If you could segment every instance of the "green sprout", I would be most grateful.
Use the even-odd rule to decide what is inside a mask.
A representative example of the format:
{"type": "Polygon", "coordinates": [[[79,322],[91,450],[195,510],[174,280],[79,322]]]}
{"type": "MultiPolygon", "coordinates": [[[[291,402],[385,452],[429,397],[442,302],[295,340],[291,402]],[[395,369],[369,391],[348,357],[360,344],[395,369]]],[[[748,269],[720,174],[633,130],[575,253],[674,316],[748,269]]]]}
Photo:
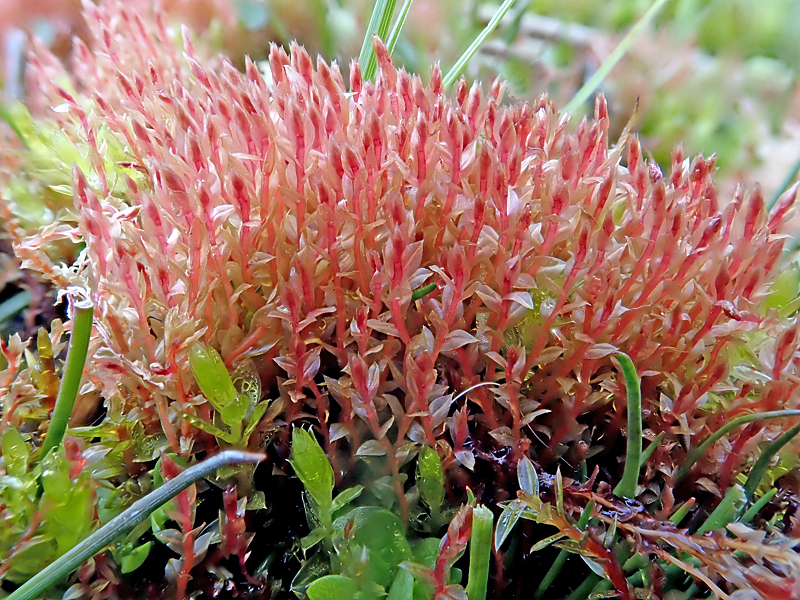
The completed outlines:
{"type": "Polygon", "coordinates": [[[182,411],[180,415],[195,427],[213,435],[232,447],[246,447],[249,438],[269,408],[269,400],[260,401],[261,390],[257,375],[251,378],[242,393],[238,392],[228,370],[219,354],[214,348],[197,343],[190,349],[188,356],[190,366],[201,391],[217,413],[218,419],[215,423],[209,423],[195,416],[182,411]]]}

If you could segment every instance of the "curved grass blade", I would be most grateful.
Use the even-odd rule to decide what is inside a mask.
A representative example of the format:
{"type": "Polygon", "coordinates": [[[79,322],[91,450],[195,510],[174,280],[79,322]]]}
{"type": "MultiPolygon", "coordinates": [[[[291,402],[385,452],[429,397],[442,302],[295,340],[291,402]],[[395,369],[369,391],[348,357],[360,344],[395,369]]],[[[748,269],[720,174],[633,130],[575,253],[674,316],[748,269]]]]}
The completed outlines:
{"type": "Polygon", "coordinates": [[[642,428],[641,395],[640,381],[630,357],[623,353],[618,353],[614,355],[619,362],[625,381],[627,397],[627,410],[628,422],[626,459],[622,478],[612,492],[616,495],[629,499],[635,498],[641,462],[642,448],[642,428]]]}
{"type": "Polygon", "coordinates": [[[7,600],[33,600],[38,597],[46,590],[76,569],[84,562],[105,548],[115,540],[126,534],[149,517],[152,512],[173,498],[190,485],[208,476],[223,467],[243,463],[259,463],[266,457],[262,454],[230,450],[226,450],[204,461],[186,469],[177,476],[139,500],[84,540],[75,546],[8,596],[7,600]]]}
{"type": "Polygon", "coordinates": [[[741,416],[733,419],[727,423],[701,443],[689,454],[681,466],[675,474],[672,483],[674,485],[681,481],[689,472],[694,465],[713,445],[717,441],[728,433],[741,425],[778,418],[800,416],[800,410],[794,409],[789,410],[773,411],[761,413],[753,413],[741,416]]]}
{"type": "Polygon", "coordinates": [[[488,38],[511,7],[516,0],[505,0],[484,29],[475,39],[464,53],[453,66],[444,78],[443,83],[445,89],[449,88],[461,74],[467,64],[475,54],[484,41],[488,38]]]}
{"type": "Polygon", "coordinates": [[[655,0],[651,6],[633,27],[587,82],[583,85],[565,107],[563,112],[572,113],[583,104],[600,85],[614,67],[625,54],[635,39],[656,15],[666,2],[666,0],[655,0]]]}
{"type": "Polygon", "coordinates": [[[800,424],[793,427],[784,433],[766,447],[751,471],[745,484],[744,488],[747,500],[751,502],[756,490],[759,486],[769,467],[773,457],[777,453],[800,432],[800,424]]]}
{"type": "Polygon", "coordinates": [[[79,389],[86,360],[90,336],[93,323],[93,313],[94,307],[91,301],[85,297],[71,301],[73,324],[65,368],[49,426],[42,447],[40,456],[44,458],[49,451],[61,444],[70,418],[79,389]]]}
{"type": "Polygon", "coordinates": [[[769,501],[777,494],[778,490],[777,488],[772,488],[760,498],[744,513],[740,520],[741,523],[745,524],[749,524],[769,501]]]}

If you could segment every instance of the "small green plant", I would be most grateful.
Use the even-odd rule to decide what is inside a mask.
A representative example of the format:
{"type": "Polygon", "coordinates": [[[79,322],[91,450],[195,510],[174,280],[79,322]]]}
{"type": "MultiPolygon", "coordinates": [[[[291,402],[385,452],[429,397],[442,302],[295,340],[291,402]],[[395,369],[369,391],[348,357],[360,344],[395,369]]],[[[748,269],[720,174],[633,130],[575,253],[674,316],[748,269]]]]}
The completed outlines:
{"type": "MultiPolygon", "coordinates": [[[[237,464],[260,462],[265,457],[259,454],[228,450],[186,469],[178,475],[138,501],[79,543],[75,540],[58,559],[29,579],[9,596],[7,600],[34,600],[43,592],[75,570],[84,562],[133,529],[151,516],[153,512],[194,483],[212,474],[219,469],[237,464]]],[[[62,475],[53,493],[66,494],[70,486],[69,482],[62,475]]],[[[71,533],[80,535],[80,530],[70,526],[71,533]]],[[[57,523],[61,520],[54,516],[53,521],[57,523]]],[[[60,477],[55,472],[53,477],[60,477]]],[[[91,523],[91,515],[87,522],[91,523]]]]}
{"type": "MultiPolygon", "coordinates": [[[[214,348],[197,343],[191,347],[188,355],[191,368],[200,389],[215,411],[216,418],[214,423],[210,423],[184,411],[180,413],[183,418],[199,429],[213,435],[226,445],[238,448],[246,448],[250,436],[264,417],[270,407],[269,400],[261,400],[261,389],[258,375],[247,376],[244,372],[237,379],[242,390],[237,390],[233,380],[219,354],[214,348]]],[[[280,402],[272,406],[274,414],[280,411],[280,402]]]]}
{"type": "MultiPolygon", "coordinates": [[[[322,548],[310,557],[295,579],[293,589],[297,594],[310,600],[339,600],[380,598],[385,594],[391,600],[416,600],[466,597],[470,600],[484,600],[488,581],[494,516],[487,507],[466,505],[446,523],[448,530],[443,541],[436,537],[418,537],[392,512],[381,506],[376,496],[372,502],[353,507],[352,503],[363,496],[363,485],[350,488],[333,497],[334,479],[330,463],[314,435],[305,429],[293,428],[291,466],[305,487],[307,515],[312,532],[300,542],[305,552],[322,542],[322,548]],[[460,586],[461,572],[452,566],[465,550],[468,541],[471,546],[469,575],[466,589],[460,586]]],[[[434,449],[422,448],[417,461],[417,490],[431,512],[429,527],[437,528],[443,514],[444,482],[441,462],[434,449]]]]}

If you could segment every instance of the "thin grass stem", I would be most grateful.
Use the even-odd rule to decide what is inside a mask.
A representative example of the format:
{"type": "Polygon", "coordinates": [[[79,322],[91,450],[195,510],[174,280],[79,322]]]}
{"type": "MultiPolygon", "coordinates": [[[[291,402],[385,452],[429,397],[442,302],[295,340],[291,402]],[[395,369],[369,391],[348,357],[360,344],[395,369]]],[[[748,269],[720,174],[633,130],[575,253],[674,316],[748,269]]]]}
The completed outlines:
{"type": "Polygon", "coordinates": [[[713,444],[725,435],[741,425],[778,418],[800,416],[800,410],[794,409],[790,410],[772,411],[761,413],[753,413],[741,416],[733,419],[724,425],[695,448],[686,458],[681,466],[675,474],[672,483],[674,485],[681,481],[690,471],[693,466],[702,456],[706,454],[713,444]]]}
{"type": "Polygon", "coordinates": [[[568,113],[573,113],[583,104],[600,85],[619,61],[625,54],[636,38],[666,3],[666,0],[656,0],[647,11],[632,28],[589,80],[584,84],[567,104],[563,110],[568,113]]]}
{"type": "Polygon", "coordinates": [[[627,445],[625,465],[622,478],[612,492],[616,495],[630,499],[635,498],[639,475],[640,467],[642,463],[642,425],[640,381],[630,357],[623,353],[618,353],[614,355],[619,362],[625,381],[627,397],[627,414],[628,418],[627,431],[627,445]]]}
{"type": "Polygon", "coordinates": [[[502,19],[516,0],[505,0],[484,29],[475,39],[469,47],[448,72],[444,78],[443,83],[445,89],[449,88],[455,82],[469,62],[483,43],[496,28],[502,19]]]}
{"type": "Polygon", "coordinates": [[[42,446],[41,455],[42,459],[50,451],[61,444],[77,397],[87,356],[88,347],[93,323],[93,313],[94,307],[91,301],[85,297],[72,301],[72,330],[64,373],[61,382],[49,426],[42,446]]]}

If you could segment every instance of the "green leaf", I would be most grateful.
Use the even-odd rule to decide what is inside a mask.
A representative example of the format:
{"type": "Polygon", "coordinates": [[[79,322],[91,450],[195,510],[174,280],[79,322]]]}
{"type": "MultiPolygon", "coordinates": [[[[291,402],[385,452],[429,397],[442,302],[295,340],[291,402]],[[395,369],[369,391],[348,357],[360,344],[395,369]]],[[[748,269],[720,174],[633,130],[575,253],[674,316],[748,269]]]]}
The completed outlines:
{"type": "Polygon", "coordinates": [[[525,509],[525,505],[522,501],[515,499],[505,506],[500,516],[495,530],[494,545],[495,549],[499,550],[504,542],[515,526],[525,509]]]}
{"type": "Polygon", "coordinates": [[[76,400],[83,374],[93,322],[94,304],[87,298],[76,297],[72,299],[70,303],[73,325],[64,371],[47,433],[43,442],[40,456],[45,456],[53,449],[61,444],[76,400]]]}
{"type": "Polygon", "coordinates": [[[20,433],[15,428],[9,428],[3,435],[0,444],[2,448],[2,456],[4,460],[6,473],[11,476],[21,478],[26,475],[28,468],[28,463],[29,451],[25,442],[20,433]]]}
{"type": "Polygon", "coordinates": [[[29,291],[25,290],[0,303],[0,323],[2,323],[24,309],[30,304],[31,296],[29,291]]]}
{"type": "Polygon", "coordinates": [[[380,509],[372,511],[359,513],[354,520],[355,530],[354,538],[356,543],[366,548],[368,559],[367,572],[371,581],[386,588],[390,586],[394,580],[399,564],[411,558],[411,548],[406,538],[403,526],[397,515],[385,509],[380,509]]]}
{"type": "Polygon", "coordinates": [[[304,537],[300,541],[301,547],[304,552],[308,550],[317,544],[325,538],[327,534],[326,529],[319,527],[310,532],[310,534],[304,537]]]}
{"type": "Polygon", "coordinates": [[[234,438],[241,438],[242,424],[250,407],[249,402],[247,397],[243,395],[237,395],[235,399],[229,404],[223,407],[219,412],[223,422],[229,427],[234,438]]]}
{"type": "Polygon", "coordinates": [[[531,495],[535,496],[539,496],[539,482],[537,474],[533,464],[528,457],[524,456],[518,461],[517,469],[517,473],[519,484],[521,489],[531,495]]]}
{"type": "Polygon", "coordinates": [[[327,575],[316,580],[310,585],[306,591],[309,600],[353,600],[359,589],[356,581],[348,577],[340,575],[327,575]]]}
{"type": "Polygon", "coordinates": [[[732,419],[698,445],[684,460],[680,467],[674,475],[672,481],[672,485],[676,485],[680,481],[686,476],[697,461],[708,452],[715,442],[737,427],[745,424],[779,418],[800,416],[800,410],[796,409],[789,409],[785,410],[749,413],[732,419]]]}
{"type": "Polygon", "coordinates": [[[395,47],[411,7],[413,0],[405,0],[393,27],[386,44],[390,55],[393,53],[395,47]]]}
{"type": "Polygon", "coordinates": [[[249,437],[259,424],[270,405],[269,399],[256,404],[250,417],[247,425],[243,433],[242,438],[243,442],[246,443],[249,437]]]}
{"type": "Polygon", "coordinates": [[[292,458],[290,462],[294,470],[318,508],[330,512],[332,505],[332,493],[334,486],[334,475],[332,467],[325,454],[314,436],[308,431],[301,428],[294,428],[292,432],[292,458]]]}
{"type": "Polygon", "coordinates": [[[11,594],[7,600],[32,600],[41,596],[44,591],[63,579],[87,560],[116,540],[128,533],[150,516],[155,509],[173,498],[185,488],[199,480],[208,476],[221,467],[244,462],[261,462],[265,455],[228,450],[190,467],[171,480],[136,502],[127,509],[40,571],[11,594]]]}
{"type": "MultiPolygon", "coordinates": [[[[556,557],[547,573],[541,580],[534,593],[534,598],[537,600],[542,597],[559,575],[568,557],[568,550],[561,549],[556,557]]],[[[595,507],[595,500],[590,500],[585,507],[577,524],[577,527],[582,530],[588,525],[595,507]]]]}
{"type": "Polygon", "coordinates": [[[437,450],[425,445],[421,450],[419,454],[417,468],[417,486],[422,498],[430,509],[438,512],[442,504],[445,495],[443,466],[437,450]]]}
{"type": "Polygon", "coordinates": [[[437,287],[436,283],[433,283],[426,285],[419,288],[412,293],[411,301],[414,302],[422,298],[435,290],[437,287]]]}
{"type": "Polygon", "coordinates": [[[562,533],[558,533],[550,536],[544,539],[533,545],[529,552],[531,553],[540,551],[552,544],[567,536],[562,533]]]}
{"type": "Polygon", "coordinates": [[[409,572],[404,569],[399,569],[390,589],[386,600],[412,600],[414,589],[414,579],[410,572],[409,572]]]}
{"type": "Polygon", "coordinates": [[[189,350],[188,357],[191,369],[202,393],[215,409],[221,412],[223,408],[235,402],[238,396],[230,375],[219,353],[213,348],[197,342],[189,350]]]}
{"type": "Polygon", "coordinates": [[[796,263],[788,265],[779,272],[771,286],[770,293],[763,301],[764,308],[773,309],[780,311],[781,316],[785,318],[791,315],[793,311],[797,309],[797,303],[800,292],[800,264],[796,263]]]}
{"type": "Polygon", "coordinates": [[[122,553],[117,553],[117,561],[123,574],[132,572],[139,568],[144,562],[149,554],[153,541],[149,541],[144,544],[134,547],[132,545],[126,546],[122,553]]]}
{"type": "Polygon", "coordinates": [[[177,411],[180,417],[184,419],[198,429],[215,436],[217,438],[232,444],[235,441],[229,433],[200,418],[182,411],[177,411]]]}
{"type": "Polygon", "coordinates": [[[364,488],[362,485],[357,485],[347,489],[338,494],[333,501],[331,512],[336,512],[351,502],[361,494],[364,488]]]}

